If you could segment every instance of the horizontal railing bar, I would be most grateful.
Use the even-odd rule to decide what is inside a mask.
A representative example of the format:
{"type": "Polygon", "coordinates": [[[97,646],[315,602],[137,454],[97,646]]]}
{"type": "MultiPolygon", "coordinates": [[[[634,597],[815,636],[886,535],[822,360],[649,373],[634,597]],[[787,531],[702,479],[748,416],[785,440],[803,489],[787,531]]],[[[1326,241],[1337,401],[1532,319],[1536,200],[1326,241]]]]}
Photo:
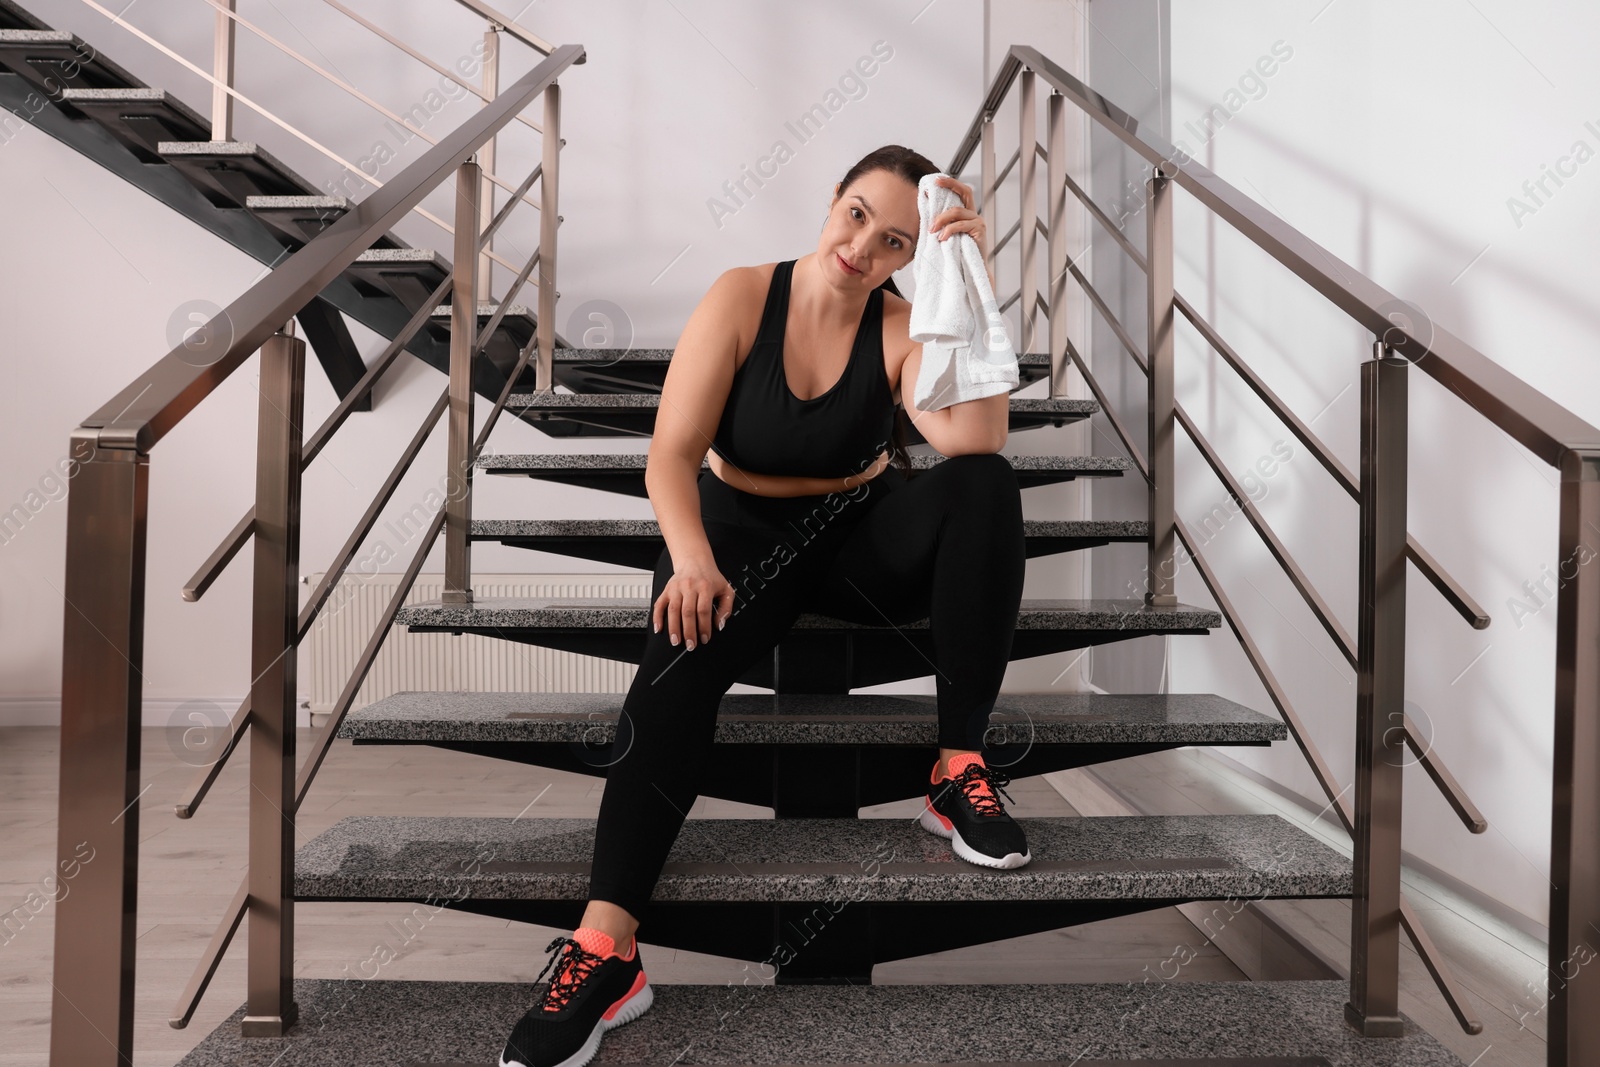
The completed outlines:
{"type": "Polygon", "coordinates": [[[1178,309],[1195,327],[1210,347],[1215,350],[1314,456],[1352,498],[1360,498],[1360,488],[1356,477],[1261,378],[1193,307],[1186,299],[1179,296],[1174,299],[1178,309]]]}
{"type": "MultiPolygon", "coordinates": [[[[404,346],[428,319],[453,277],[453,268],[439,284],[426,301],[373,363],[366,370],[361,378],[305,444],[302,455],[301,470],[307,469],[325,445],[345,422],[348,416],[398,357],[404,346]]],[[[181,597],[189,602],[199,600],[254,533],[254,509],[253,505],[183,588],[181,597]]]]}
{"type": "MultiPolygon", "coordinates": [[[[1288,700],[1286,693],[1269,668],[1258,646],[1239,620],[1237,613],[1209,565],[1199,553],[1182,518],[1174,518],[1177,532],[1207,587],[1285,723],[1329,801],[1327,809],[1334,811],[1349,834],[1354,837],[1354,818],[1343,797],[1350,787],[1335,792],[1333,773],[1304,729],[1304,724],[1288,700]]],[[[1440,991],[1465,1032],[1480,1033],[1483,1024],[1467,1014],[1465,995],[1402,892],[1401,901],[1402,923],[1440,991]]]]}
{"type": "MultiPolygon", "coordinates": [[[[1212,349],[1216,351],[1323,466],[1352,498],[1359,500],[1360,492],[1356,477],[1238,354],[1204,318],[1182,296],[1175,296],[1176,306],[1212,349]]],[[[1420,571],[1462,617],[1475,629],[1484,629],[1491,623],[1488,614],[1465,590],[1412,536],[1407,534],[1407,555],[1420,571]]]]}
{"type": "Polygon", "coordinates": [[[1329,809],[1333,810],[1348,833],[1354,834],[1354,818],[1342,796],[1349,788],[1334,790],[1334,773],[1310,738],[1303,721],[1290,703],[1286,692],[1269,667],[1259,647],[1243,625],[1236,610],[1208,563],[1199,552],[1186,524],[1180,517],[1175,520],[1177,531],[1192,561],[1272,701],[1279,711],[1319,784],[1329,799],[1329,809]]]}
{"type": "MultiPolygon", "coordinates": [[[[1110,422],[1141,477],[1148,483],[1151,477],[1148,464],[1118,415],[1071,339],[1067,336],[1065,340],[1067,356],[1077,368],[1100,406],[1101,412],[1110,422]]],[[[1042,294],[1036,294],[1036,299],[1048,315],[1048,305],[1042,294]]]]}
{"type": "Polygon", "coordinates": [[[1468,1014],[1466,993],[1446,964],[1443,955],[1434,943],[1409,900],[1402,894],[1400,900],[1400,920],[1425,966],[1434,980],[1463,1031],[1469,1034],[1482,1033],[1483,1022],[1468,1014]]]}
{"type": "Polygon", "coordinates": [[[426,414],[410,442],[405,446],[389,474],[374,496],[368,507],[338,551],[302,610],[298,620],[295,645],[303,641],[336,583],[376,522],[385,506],[410,468],[411,464],[448,406],[449,390],[446,386],[431,410],[426,414]]]}
{"type": "MultiPolygon", "coordinates": [[[[458,4],[469,9],[490,21],[505,32],[536,50],[541,54],[547,56],[554,52],[555,46],[522,27],[512,19],[504,15],[481,0],[455,0],[458,4]]],[[[586,62],[582,57],[575,61],[581,63],[586,62]]]]}
{"type": "Polygon", "coordinates": [[[255,514],[253,504],[201,565],[181,590],[181,598],[192,603],[202,598],[217,577],[222,573],[253,535],[255,514]]]}
{"type": "Polygon", "coordinates": [[[1093,305],[1107,323],[1116,337],[1141,370],[1148,373],[1147,365],[1138,347],[1107,304],[1074,261],[1068,260],[1067,269],[1083,289],[1093,305]]]}
{"type": "Polygon", "coordinates": [[[1134,245],[1114,222],[1088,195],[1072,178],[1070,174],[1063,173],[1066,186],[1091,214],[1116,241],[1142,271],[1148,270],[1145,254],[1134,245]]]}
{"type": "Polygon", "coordinates": [[[192,817],[220,774],[222,769],[241,741],[249,724],[251,703],[248,693],[230,719],[222,747],[213,761],[202,768],[186,792],[174,806],[174,814],[181,819],[187,819],[192,817]]]}
{"type": "Polygon", "coordinates": [[[1004,234],[991,250],[991,256],[998,254],[1008,241],[1020,231],[1021,227],[1020,219],[1004,234]]]}
{"type": "MultiPolygon", "coordinates": [[[[391,120],[403,125],[414,134],[430,144],[436,144],[437,140],[399,114],[386,107],[340,77],[328,71],[243,17],[221,0],[204,0],[220,13],[254,33],[264,41],[321,76],[325,79],[391,120]]],[[[487,180],[505,190],[510,191],[513,187],[494,173],[485,171],[484,176],[487,180]]],[[[539,205],[529,200],[537,210],[539,205]]]]}
{"type": "MultiPolygon", "coordinates": [[[[1152,165],[1172,171],[1172,179],[1204,205],[1343,311],[1346,315],[1460,396],[1468,405],[1553,467],[1567,450],[1600,448],[1600,430],[1432,321],[1409,325],[1394,322],[1389,312],[1408,305],[1233,187],[1213,172],[1154,133],[1144,130],[1138,121],[1031,46],[1012,45],[983,105],[991,114],[1024,64],[1152,165]]],[[[984,113],[981,109],[953,161],[963,167],[977,145],[984,113]]]]}
{"type": "Polygon", "coordinates": [[[1420,544],[1414,537],[1408,534],[1406,545],[1407,556],[1436,589],[1474,629],[1486,629],[1490,623],[1490,617],[1455,579],[1420,544]]]}
{"type": "MultiPolygon", "coordinates": [[[[394,593],[385,607],[382,616],[331,711],[328,720],[313,740],[307,759],[297,775],[292,812],[298,810],[349,708],[383,644],[404,601],[445,522],[447,501],[442,501],[394,593]]],[[[529,339],[472,445],[468,461],[475,461],[484,446],[538,342],[535,335],[529,339]]]]}
{"type": "Polygon", "coordinates": [[[148,452],[193,408],[242,364],[269,336],[332,281],[426,195],[452,175],[456,167],[510,120],[512,115],[545,89],[584,49],[579,45],[565,45],[401,172],[398,177],[356,205],[201,328],[208,331],[218,319],[232,327],[233,341],[217,361],[200,368],[189,362],[192,352],[183,342],[82,423],[85,429],[99,429],[99,446],[148,452]]]}
{"type": "Polygon", "coordinates": [[[1429,745],[1425,744],[1421,734],[1408,712],[1403,715],[1404,740],[1469,831],[1476,834],[1485,832],[1488,825],[1485,817],[1466,795],[1464,790],[1429,745]]]}
{"type": "MultiPolygon", "coordinates": [[[[995,177],[993,186],[996,191],[1002,186],[1005,179],[1016,164],[1020,160],[1021,152],[1020,148],[1013,152],[1011,157],[995,177]]],[[[959,173],[959,170],[955,170],[950,173],[959,173]]]]}
{"type": "Polygon", "coordinates": [[[1174,415],[1211,469],[1240,507],[1271,553],[1352,668],[1358,668],[1357,648],[1355,641],[1335,617],[1331,609],[1245,492],[1242,486],[1189,416],[1181,403],[1174,402],[1174,415]]]}
{"type": "Polygon", "coordinates": [[[169,1018],[169,1025],[175,1029],[184,1029],[191,1020],[233,937],[244,919],[249,901],[247,872],[201,957],[188,983],[176,1002],[169,1018]]]}
{"type": "MultiPolygon", "coordinates": [[[[486,101],[493,98],[480,87],[466,81],[453,71],[422,54],[363,16],[335,0],[322,0],[327,4],[393,46],[486,101]]],[[[542,126],[519,114],[515,120],[541,134],[542,126]]]]}

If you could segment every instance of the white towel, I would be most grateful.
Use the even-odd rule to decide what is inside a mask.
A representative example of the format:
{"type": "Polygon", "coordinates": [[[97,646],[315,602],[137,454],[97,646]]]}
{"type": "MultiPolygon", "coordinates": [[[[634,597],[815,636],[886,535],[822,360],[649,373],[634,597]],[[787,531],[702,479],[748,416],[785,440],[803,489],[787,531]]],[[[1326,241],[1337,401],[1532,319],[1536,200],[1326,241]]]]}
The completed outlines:
{"type": "Polygon", "coordinates": [[[915,287],[909,321],[909,339],[922,342],[921,363],[912,398],[920,411],[935,411],[954,404],[1007,392],[1020,384],[1017,358],[993,293],[980,250],[970,234],[959,232],[941,241],[931,230],[932,221],[950,208],[963,206],[958,193],[936,182],[943,173],[924,176],[917,185],[920,231],[912,266],[915,287]]]}

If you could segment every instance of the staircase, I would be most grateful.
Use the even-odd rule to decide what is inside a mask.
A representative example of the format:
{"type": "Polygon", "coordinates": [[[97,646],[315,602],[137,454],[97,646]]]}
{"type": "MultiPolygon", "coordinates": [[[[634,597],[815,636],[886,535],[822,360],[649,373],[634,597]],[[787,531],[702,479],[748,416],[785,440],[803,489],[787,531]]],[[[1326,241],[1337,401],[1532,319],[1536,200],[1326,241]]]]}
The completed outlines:
{"type": "MultiPolygon", "coordinates": [[[[529,502],[546,482],[644,498],[644,453],[495,454],[484,447],[502,409],[553,437],[638,437],[651,433],[670,350],[574,350],[553,333],[559,74],[583,60],[580,46],[549,46],[477,0],[457,0],[547,58],[361,203],[323,194],[257,144],[217,138],[213,120],[0,0],[0,103],[48,99],[30,121],[276,269],[197,334],[213,358],[200,370],[182,344],[85,422],[73,438],[85,462],[70,499],[67,590],[84,617],[67,619],[61,841],[94,835],[109,854],[59,906],[52,1067],[109,1064],[131,1053],[132,910],[115,907],[137,874],[136,772],[138,687],[116,658],[136,663],[142,626],[145,459],[164,433],[257,349],[263,362],[257,502],[183,590],[197,600],[248,539],[256,539],[253,683],[217,762],[200,775],[177,814],[193,818],[229,754],[248,744],[252,775],[251,869],[171,1018],[185,1026],[243,916],[250,915],[250,999],[182,1064],[490,1064],[535,991],[521,985],[293,979],[292,911],[324,902],[412,902],[572,930],[585,907],[593,819],[351,816],[296,848],[292,817],[335,738],[363,745],[426,745],[602,778],[615,753],[622,694],[403,692],[355,710],[350,703],[392,622],[415,632],[473,633],[637,664],[650,603],[642,598],[470,598],[470,542],[489,541],[651,571],[664,546],[656,521],[475,517],[466,492],[442,505],[331,718],[296,769],[292,654],[438,418],[449,409],[451,486],[469,488],[471,475],[530,478],[529,502]],[[449,376],[439,403],[304,607],[298,603],[299,474],[352,411],[370,410],[371,387],[404,349],[449,376]],[[412,248],[391,227],[442,181],[482,190],[495,134],[543,95],[545,159],[490,222],[481,200],[460,196],[450,249],[412,248]],[[544,240],[499,301],[479,287],[487,237],[539,179],[544,240]],[[298,318],[342,404],[309,438],[301,432],[305,344],[283,323],[298,318]],[[438,535],[446,539],[446,597],[402,608],[401,599],[438,535]],[[341,313],[393,341],[371,366],[355,350],[341,313]],[[514,303],[539,259],[537,307],[514,303]],[[484,426],[473,427],[472,395],[494,402],[484,426]]],[[[1145,250],[1112,233],[1149,277],[1154,344],[1135,347],[1075,266],[1070,268],[1151,382],[1152,438],[1140,449],[1064,332],[1041,344],[1024,316],[1021,386],[1048,379],[1050,397],[1010,399],[1012,433],[1100,416],[1120,437],[1127,456],[1009,456],[1022,488],[1134,475],[1150,485],[1151,513],[1139,518],[1025,522],[1028,559],[1129,542],[1150,547],[1150,597],[1118,600],[1024,599],[1011,657],[1024,659],[1151,635],[1202,635],[1228,625],[1281,712],[1274,718],[1213,694],[1002,693],[986,734],[987,761],[1017,779],[1187,745],[1299,745],[1353,836],[1356,862],[1274,814],[1021,818],[1035,859],[1015,871],[974,868],[908,820],[859,817],[861,808],[919,797],[937,748],[935,698],[852,692],[924,676],[933,653],[926,621],[896,629],[808,614],[739,681],[773,691],[723,698],[705,795],[773,808],[773,819],[688,820],[637,932],[641,942],[757,964],[756,986],[660,985],[652,1011],[604,1040],[596,1063],[1123,1063],[1199,1067],[1459,1066],[1462,1062],[1397,1009],[1390,956],[1404,927],[1466,1030],[1480,1027],[1399,891],[1397,751],[1415,732],[1372,728],[1397,707],[1393,641],[1404,655],[1404,602],[1373,578],[1381,564],[1418,565],[1472,626],[1488,617],[1404,530],[1404,395],[1392,352],[1429,352],[1434,366],[1468,366],[1455,338],[1388,329],[1364,375],[1363,471],[1348,472],[1235,356],[1230,360],[1363,505],[1363,618],[1358,642],[1318,612],[1362,676],[1357,787],[1350,807],[1172,506],[1173,435],[1188,431],[1314,609],[1322,602],[1172,398],[1170,321],[1182,313],[1227,357],[1233,353],[1170,287],[1170,184],[1181,184],[1328,292],[1337,286],[1301,238],[1194,163],[1171,169],[1172,150],[1036,51],[1015,45],[949,171],[958,175],[979,146],[984,191],[1020,164],[1025,214],[1011,233],[1031,268],[1040,232],[1056,275],[1062,210],[1035,216],[1036,155],[1097,221],[1110,223],[1060,167],[1060,145],[1025,142],[1002,170],[993,156],[993,113],[1015,83],[1030,110],[1036,76],[1051,85],[1051,129],[1069,101],[1153,163],[1145,250]],[[1358,917],[1350,981],[1204,982],[872,986],[874,965],[1188,902],[1351,897],[1358,917]],[[1177,604],[1167,573],[1181,540],[1219,607],[1177,604]],[[1097,399],[1063,396],[1073,367],[1097,399]],[[1367,444],[1368,425],[1384,430],[1384,466],[1367,444]]],[[[1512,388],[1485,388],[1482,410],[1548,459],[1600,433],[1512,388]]],[[[1579,1064],[1577,1049],[1594,1024],[1552,1011],[1552,1064],[1579,1064]]],[[[1417,756],[1474,831],[1484,824],[1436,754],[1417,756]]],[[[1016,298],[1061,322],[1061,307],[1027,273],[1016,298]]],[[[1577,874],[1556,890],[1573,916],[1590,906],[1577,874]]],[[[1596,606],[1592,575],[1559,594],[1596,606]]],[[[1595,512],[1594,490],[1583,488],[1570,507],[1595,512]]],[[[1375,297],[1351,316],[1378,325],[1375,297]]],[[[218,8],[219,38],[238,18],[218,8]]]]}

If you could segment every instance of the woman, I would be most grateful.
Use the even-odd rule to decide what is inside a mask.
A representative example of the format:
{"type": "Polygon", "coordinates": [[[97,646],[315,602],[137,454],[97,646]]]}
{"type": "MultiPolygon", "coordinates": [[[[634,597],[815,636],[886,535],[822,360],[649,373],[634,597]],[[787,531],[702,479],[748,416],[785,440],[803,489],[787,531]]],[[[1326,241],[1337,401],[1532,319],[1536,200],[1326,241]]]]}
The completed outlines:
{"type": "MultiPolygon", "coordinates": [[[[501,1067],[581,1067],[596,1055],[602,1032],[639,1016],[653,1001],[632,934],[699,787],[722,695],[759,656],[768,655],[803,610],[876,626],[929,619],[934,645],[940,752],[927,783],[922,826],[950,840],[957,857],[991,867],[1017,867],[1031,859],[1022,832],[995,794],[1008,780],[984,765],[981,740],[1007,665],[1022,591],[1025,555],[1019,487],[1010,462],[997,454],[1008,434],[1008,393],[921,413],[912,402],[922,349],[908,337],[909,309],[890,276],[911,263],[920,229],[917,182],[939,168],[910,149],[890,144],[866,156],[837,185],[816,251],[792,261],[731,269],[719,277],[688,321],[670,362],[647,461],[646,486],[666,542],[654,575],[651,631],[622,715],[596,827],[589,902],[574,937],[552,940],[554,976],[544,998],[522,1018],[502,1054],[501,1067]],[[913,476],[894,397],[930,444],[948,458],[913,476]]],[[[985,230],[968,185],[941,177],[963,202],[931,221],[937,240],[965,232],[985,248],[985,230]]]]}

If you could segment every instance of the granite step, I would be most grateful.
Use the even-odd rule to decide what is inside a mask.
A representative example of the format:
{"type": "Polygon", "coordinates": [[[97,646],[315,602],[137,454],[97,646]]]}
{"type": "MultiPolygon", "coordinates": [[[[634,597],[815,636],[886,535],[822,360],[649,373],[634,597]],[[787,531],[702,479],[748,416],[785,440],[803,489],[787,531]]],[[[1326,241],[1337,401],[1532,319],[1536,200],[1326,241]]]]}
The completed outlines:
{"type": "MultiPolygon", "coordinates": [[[[607,1033],[592,1064],[782,1064],[975,1066],[981,1064],[1177,1067],[1465,1067],[1464,1063],[1408,1017],[1399,1038],[1364,1038],[1342,1021],[1348,980],[1201,982],[1153,974],[1148,982],[874,985],[861,987],[764,985],[765,968],[748,984],[653,984],[655,1003],[641,1018],[607,1033]]],[[[178,1063],[180,1067],[332,1067],[376,1063],[423,1067],[493,1067],[511,1029],[544,986],[514,983],[445,983],[358,978],[293,980],[301,1024],[283,1038],[241,1038],[242,1006],[178,1063]]],[[[645,944],[640,955],[649,977],[652,945],[645,944]]]]}
{"type": "Polygon", "coordinates": [[[359,291],[372,295],[391,294],[413,313],[425,303],[452,270],[449,261],[434,249],[408,248],[372,249],[362,253],[345,271],[355,282],[359,291]]]}
{"type": "Polygon", "coordinates": [[[162,141],[157,146],[157,155],[186,175],[214,206],[245,208],[249,197],[255,195],[315,195],[316,189],[310,182],[293,171],[259,144],[243,141],[162,141]]]}
{"type": "MultiPolygon", "coordinates": [[[[648,349],[610,346],[578,348],[557,347],[554,354],[556,383],[578,393],[622,392],[627,393],[661,392],[673,349],[648,349]]],[[[1018,355],[1019,389],[1049,377],[1050,363],[1048,353],[1023,353],[1018,355]]],[[[616,315],[596,324],[604,328],[608,337],[631,335],[632,325],[618,308],[616,315]]],[[[536,380],[531,374],[517,384],[529,392],[536,388],[536,380]]]]}
{"type": "MultiPolygon", "coordinates": [[[[644,482],[647,452],[620,452],[612,453],[497,454],[479,455],[474,468],[491,474],[514,475],[640,497],[648,497],[644,482]]],[[[1081,477],[1113,477],[1133,468],[1130,460],[1123,456],[1007,455],[1022,489],[1057,484],[1081,477]]],[[[909,456],[913,470],[927,470],[949,457],[937,454],[918,454],[909,456]]],[[[709,461],[702,460],[701,471],[710,472],[709,461]]]]}
{"type": "Polygon", "coordinates": [[[158,88],[130,87],[126,88],[80,88],[63,90],[61,99],[98,122],[146,163],[163,162],[157,148],[162,141],[194,141],[206,139],[210,132],[209,121],[169,92],[158,88]]]}
{"type": "MultiPolygon", "coordinates": [[[[142,86],[142,82],[126,70],[102,55],[72,32],[37,27],[33,28],[0,28],[0,68],[20,76],[48,100],[56,100],[64,88],[125,88],[142,86]]],[[[23,21],[14,14],[8,21],[23,21]]],[[[38,20],[28,15],[28,19],[37,24],[38,20]]]]}
{"type": "MultiPolygon", "coordinates": [[[[876,964],[1196,901],[1350,896],[1351,860],[1275,814],[1018,818],[1034,858],[1024,867],[1003,870],[976,866],[954,856],[948,841],[927,831],[913,818],[688,819],[676,837],[640,919],[641,941],[749,961],[769,959],[791,926],[816,943],[776,979],[782,983],[869,982],[876,964]]],[[[517,818],[347,816],[297,850],[294,897],[301,902],[415,902],[565,929],[576,927],[588,899],[596,819],[539,816],[536,797],[517,818]]]]}
{"type": "MultiPolygon", "coordinates": [[[[471,539],[652,571],[665,544],[656,519],[474,519],[471,526],[471,539]]],[[[1054,520],[1024,519],[1024,538],[1028,559],[1117,543],[1144,543],[1148,538],[1148,520],[1054,520]]]]}
{"type": "MultiPolygon", "coordinates": [[[[937,698],[931,695],[739,693],[723,696],[703,776],[702,794],[719,799],[772,807],[777,817],[856,817],[861,808],[920,795],[922,777],[937,756],[937,698]]],[[[1265,747],[1288,736],[1283,722],[1213,694],[1002,693],[990,715],[984,739],[986,762],[1015,779],[1194,744],[1265,747]]],[[[336,735],[358,744],[419,744],[602,778],[629,749],[628,733],[617,743],[625,693],[400,692],[347,714],[336,735]]]]}
{"type": "MultiPolygon", "coordinates": [[[[1034,859],[1023,867],[1005,870],[978,867],[954,856],[948,841],[923,829],[914,818],[819,819],[688,819],[675,840],[651,900],[652,904],[814,902],[845,894],[854,902],[1184,901],[1252,897],[1344,897],[1351,892],[1351,860],[1275,813],[1171,816],[1018,817],[1034,859]]],[[[298,849],[295,860],[296,900],[587,900],[595,818],[541,818],[536,807],[524,818],[349,815],[298,849]]]]}
{"type": "MultiPolygon", "coordinates": [[[[551,436],[635,436],[652,432],[660,402],[660,393],[562,393],[550,392],[512,393],[507,402],[508,409],[519,412],[524,419],[551,436]]],[[[1097,402],[1091,399],[1061,398],[1024,398],[1012,396],[1010,400],[1009,429],[1014,432],[1046,426],[1060,426],[1081,420],[1100,410],[1097,402]]],[[[925,439],[910,424],[906,439],[911,444],[925,443],[925,439]]]]}
{"type": "MultiPolygon", "coordinates": [[[[648,597],[554,597],[481,597],[464,606],[431,601],[402,606],[394,621],[414,632],[472,633],[638,664],[643,653],[652,604],[648,597]]],[[[855,688],[927,676],[936,656],[929,619],[858,623],[810,611],[800,613],[771,656],[758,657],[736,681],[781,691],[799,691],[788,682],[791,675],[810,693],[844,693],[855,688]],[[778,686],[779,667],[788,662],[784,686],[778,686]]],[[[1152,606],[1139,599],[1022,599],[1010,657],[1016,660],[1156,634],[1203,635],[1222,624],[1219,611],[1187,605],[1152,606]]],[[[745,577],[729,576],[737,590],[745,577]]],[[[737,604],[730,625],[738,625],[737,604]]],[[[694,654],[684,645],[680,654],[694,654]]]]}
{"type": "MultiPolygon", "coordinates": [[[[530,306],[512,303],[501,318],[494,335],[482,350],[488,361],[495,369],[497,386],[495,396],[515,366],[521,352],[534,338],[537,328],[536,314],[530,306]]],[[[433,309],[424,331],[437,343],[448,351],[451,330],[452,306],[441,303],[433,309]]],[[[477,330],[480,335],[500,307],[498,303],[479,303],[477,330]]],[[[506,412],[534,424],[534,418],[521,412],[513,395],[506,403],[506,412]]],[[[530,365],[535,362],[536,352],[530,358],[530,365]]]]}

